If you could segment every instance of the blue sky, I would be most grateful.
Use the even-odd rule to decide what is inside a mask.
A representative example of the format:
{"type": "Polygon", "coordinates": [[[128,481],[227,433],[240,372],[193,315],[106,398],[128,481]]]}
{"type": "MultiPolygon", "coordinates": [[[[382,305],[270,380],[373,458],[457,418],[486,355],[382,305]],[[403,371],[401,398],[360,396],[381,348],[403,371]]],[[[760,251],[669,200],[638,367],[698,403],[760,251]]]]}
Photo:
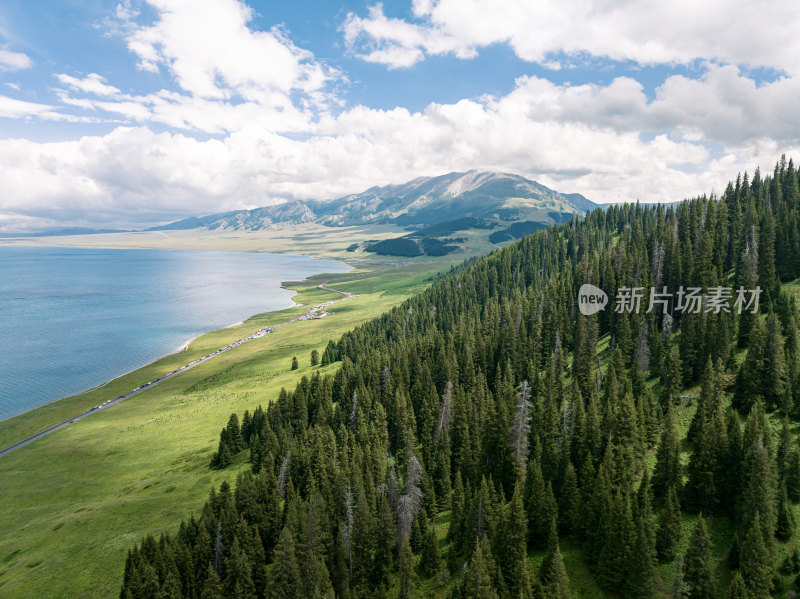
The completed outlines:
{"type": "Polygon", "coordinates": [[[800,50],[797,12],[791,2],[682,2],[660,7],[647,2],[559,2],[548,0],[417,0],[402,2],[275,2],[235,0],[5,0],[0,6],[0,164],[5,192],[0,198],[0,231],[59,225],[143,226],[189,215],[270,204],[296,198],[324,199],[418,176],[483,168],[520,173],[565,192],[577,191],[596,201],[671,201],[721,188],[740,170],[771,167],[782,153],[791,154],[800,144],[800,126],[795,118],[800,50]]]}

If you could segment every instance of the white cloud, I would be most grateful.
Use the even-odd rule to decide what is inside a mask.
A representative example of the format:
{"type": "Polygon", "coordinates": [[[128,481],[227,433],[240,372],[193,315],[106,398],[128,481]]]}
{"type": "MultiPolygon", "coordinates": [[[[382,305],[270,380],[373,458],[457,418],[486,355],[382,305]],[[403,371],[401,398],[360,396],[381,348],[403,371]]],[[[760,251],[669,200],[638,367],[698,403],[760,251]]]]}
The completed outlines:
{"type": "Polygon", "coordinates": [[[288,104],[281,108],[271,107],[252,101],[234,103],[192,96],[165,90],[145,95],[117,94],[110,98],[75,97],[64,91],[58,93],[61,102],[66,105],[108,115],[104,119],[110,122],[122,120],[128,124],[147,123],[165,125],[171,128],[216,135],[226,134],[251,126],[269,130],[298,132],[310,130],[311,124],[310,115],[288,104]]]}
{"type": "Polygon", "coordinates": [[[33,65],[33,61],[25,54],[11,51],[0,48],[0,71],[10,71],[28,69],[33,65]]]}
{"type": "Polygon", "coordinates": [[[107,84],[105,78],[96,73],[91,73],[84,78],[80,79],[64,74],[57,74],[55,75],[61,83],[71,88],[82,92],[99,96],[116,96],[120,94],[120,90],[113,86],[107,84]]]}
{"type": "Polygon", "coordinates": [[[55,107],[47,105],[14,99],[6,96],[0,95],[0,117],[16,119],[36,116],[42,118],[52,118],[58,116],[55,107]]]}
{"type": "Polygon", "coordinates": [[[426,52],[430,54],[440,54],[453,53],[462,58],[472,58],[476,54],[474,46],[463,44],[456,38],[439,28],[418,26],[396,18],[387,18],[383,11],[383,6],[379,3],[369,8],[369,17],[361,18],[352,13],[348,14],[342,28],[347,46],[351,49],[359,48],[358,55],[363,59],[369,62],[384,64],[391,68],[402,68],[409,67],[423,60],[426,52]]]}
{"type": "Polygon", "coordinates": [[[796,143],[800,138],[800,121],[794,118],[796,99],[800,94],[800,78],[782,77],[772,82],[759,85],[735,66],[708,65],[706,70],[697,80],[680,75],[668,77],[655,91],[655,98],[649,101],[640,82],[628,77],[617,78],[607,85],[558,85],[540,77],[522,77],[505,101],[519,105],[520,115],[539,120],[580,123],[593,127],[608,127],[621,133],[664,131],[683,137],[694,134],[705,140],[725,145],[738,145],[759,138],[770,138],[782,143],[796,143]]]}
{"type": "Polygon", "coordinates": [[[743,65],[763,66],[795,73],[800,69],[800,37],[796,34],[800,21],[800,13],[792,0],[767,1],[729,0],[654,2],[647,0],[618,1],[596,0],[416,0],[412,3],[413,21],[386,18],[380,3],[370,7],[367,18],[350,13],[343,26],[348,47],[365,60],[384,63],[391,68],[409,66],[429,55],[453,54],[460,57],[470,57],[480,48],[497,43],[507,43],[522,60],[552,65],[551,55],[563,53],[571,56],[583,53],[617,60],[631,60],[639,64],[688,63],[698,59],[743,65]]]}
{"type": "MultiPolygon", "coordinates": [[[[767,106],[788,106],[795,88],[779,81],[772,86],[752,87],[752,98],[742,93],[720,109],[723,115],[735,112],[740,120],[761,119],[764,135],[755,128],[742,136],[733,136],[714,154],[707,148],[721,124],[708,116],[696,98],[724,99],[730,89],[747,90],[750,81],[740,73],[719,68],[697,83],[669,79],[649,104],[636,80],[621,78],[606,86],[559,86],[541,78],[521,78],[509,95],[430,105],[419,113],[405,109],[377,110],[358,105],[337,115],[323,114],[299,140],[273,132],[269,118],[259,123],[259,105],[228,107],[237,112],[213,118],[242,122],[224,138],[201,141],[178,133],[155,133],[143,126],[118,128],[105,136],[87,136],[72,142],[42,144],[24,140],[0,140],[0,163],[4,165],[4,193],[0,199],[0,214],[120,226],[148,225],[182,216],[271,204],[289,199],[325,199],[360,191],[373,185],[402,182],[418,176],[480,168],[520,173],[562,191],[583,193],[596,202],[633,201],[672,201],[723,187],[740,169],[769,168],[783,151],[800,157],[800,130],[793,123],[781,142],[776,136],[789,117],[752,112],[768,99],[767,106]],[[644,130],[665,131],[647,138],[639,134],[644,130]]],[[[165,122],[171,109],[176,123],[187,118],[185,101],[174,103],[166,93],[132,103],[128,114],[123,101],[90,100],[93,110],[114,110],[131,119],[152,120],[157,111],[165,122]],[[136,114],[145,105],[149,114],[136,114]]],[[[214,109],[228,110],[223,103],[197,98],[196,113],[214,109]]]]}
{"type": "Polygon", "coordinates": [[[134,20],[138,15],[129,8],[117,13],[128,22],[127,43],[129,49],[138,56],[140,68],[151,72],[166,68],[184,90],[194,96],[225,100],[235,94],[268,105],[282,105],[287,95],[294,91],[310,94],[320,93],[336,73],[313,59],[311,53],[296,46],[277,27],[265,32],[254,30],[248,25],[253,17],[252,9],[238,0],[146,0],[157,12],[157,20],[151,25],[139,25],[134,20]]]}
{"type": "Polygon", "coordinates": [[[114,21],[106,20],[103,25],[111,34],[123,36],[129,49],[137,58],[139,68],[152,72],[166,71],[178,85],[181,91],[162,90],[147,94],[125,94],[98,74],[92,73],[82,79],[66,74],[55,75],[69,90],[58,90],[61,101],[66,105],[91,111],[111,122],[122,120],[129,123],[157,123],[172,128],[218,135],[229,133],[250,125],[275,131],[290,132],[307,132],[314,118],[340,102],[327,88],[342,77],[338,71],[317,61],[311,53],[296,46],[278,27],[263,32],[251,28],[252,10],[240,0],[146,0],[156,12],[153,23],[140,23],[141,13],[127,1],[117,6],[114,21]]]}

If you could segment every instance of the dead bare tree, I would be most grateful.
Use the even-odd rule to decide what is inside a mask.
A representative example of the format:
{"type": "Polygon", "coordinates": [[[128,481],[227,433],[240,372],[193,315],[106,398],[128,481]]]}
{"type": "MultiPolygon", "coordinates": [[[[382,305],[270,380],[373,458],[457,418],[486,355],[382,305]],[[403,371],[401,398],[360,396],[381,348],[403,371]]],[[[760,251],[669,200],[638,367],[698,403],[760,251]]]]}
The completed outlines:
{"type": "Polygon", "coordinates": [[[442,397],[442,401],[439,418],[434,438],[437,443],[442,430],[445,429],[449,431],[450,426],[451,410],[452,392],[453,386],[452,382],[448,380],[442,397]]]}
{"type": "Polygon", "coordinates": [[[408,460],[407,474],[405,484],[405,493],[399,498],[398,507],[398,546],[401,547],[404,540],[409,538],[412,524],[414,518],[421,508],[423,495],[420,486],[422,475],[422,467],[418,459],[414,455],[408,460]]]}
{"type": "Polygon", "coordinates": [[[287,453],[282,463],[277,480],[279,493],[282,499],[285,498],[286,485],[288,481],[289,474],[290,458],[290,453],[287,453]]]}
{"type": "Polygon", "coordinates": [[[511,452],[520,476],[524,473],[527,464],[529,448],[528,442],[530,430],[530,425],[529,418],[531,406],[530,398],[531,394],[531,387],[526,379],[522,384],[517,405],[517,409],[511,427],[511,452]]]}

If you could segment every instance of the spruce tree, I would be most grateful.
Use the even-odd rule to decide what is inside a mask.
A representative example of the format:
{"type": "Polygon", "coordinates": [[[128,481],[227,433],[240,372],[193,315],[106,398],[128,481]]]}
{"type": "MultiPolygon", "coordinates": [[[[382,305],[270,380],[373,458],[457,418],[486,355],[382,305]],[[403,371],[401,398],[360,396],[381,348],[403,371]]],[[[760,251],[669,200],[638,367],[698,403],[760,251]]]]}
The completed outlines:
{"type": "Polygon", "coordinates": [[[792,437],[790,432],[788,416],[784,414],[781,434],[776,457],[777,467],[777,478],[781,483],[785,483],[789,470],[790,448],[792,441],[792,437]]]}
{"type": "Polygon", "coordinates": [[[558,509],[552,494],[552,490],[549,483],[545,485],[536,455],[529,462],[525,483],[525,504],[527,513],[528,531],[528,543],[538,547],[545,547],[550,524],[554,515],[557,515],[558,509]]]}
{"type": "Polygon", "coordinates": [[[459,559],[463,554],[466,548],[461,544],[466,532],[461,528],[461,518],[466,511],[466,502],[465,493],[460,473],[457,470],[451,500],[451,516],[447,536],[447,542],[449,547],[448,554],[448,564],[451,570],[455,569],[459,563],[459,559]]]}
{"type": "Polygon", "coordinates": [[[227,439],[229,448],[233,454],[237,453],[247,448],[247,446],[242,435],[238,417],[234,412],[230,417],[226,429],[228,438],[227,439]]]}
{"type": "Polygon", "coordinates": [[[758,284],[762,290],[766,292],[772,289],[777,282],[775,259],[775,243],[776,239],[775,222],[771,209],[767,209],[761,225],[759,240],[758,267],[758,284]]]}
{"type": "Polygon", "coordinates": [[[656,532],[654,526],[650,496],[651,492],[648,476],[646,472],[642,479],[638,494],[634,520],[636,528],[628,574],[626,580],[627,591],[630,596],[643,598],[652,596],[652,590],[656,564],[656,532]]]}
{"type": "Polygon", "coordinates": [[[551,561],[555,554],[555,550],[559,543],[557,524],[556,520],[553,519],[549,530],[546,555],[539,568],[539,574],[540,578],[544,579],[551,568],[551,561]]]}
{"type": "Polygon", "coordinates": [[[727,599],[749,599],[750,596],[741,574],[738,570],[733,572],[729,589],[727,599]]]}
{"type": "Polygon", "coordinates": [[[492,579],[492,574],[495,570],[494,561],[492,557],[488,539],[484,538],[476,542],[474,551],[465,575],[464,584],[463,599],[498,599],[498,594],[492,579]]]}
{"type": "Polygon", "coordinates": [[[183,599],[183,596],[180,582],[176,573],[174,570],[170,570],[166,575],[159,594],[159,599],[183,599]]]}
{"type": "Polygon", "coordinates": [[[654,493],[657,497],[664,497],[670,487],[680,491],[682,480],[680,458],[680,447],[673,414],[671,401],[667,406],[666,415],[663,422],[663,426],[658,449],[656,455],[656,464],[654,469],[652,486],[654,493]]]}
{"type": "Polygon", "coordinates": [[[765,598],[770,596],[774,571],[771,554],[764,540],[764,533],[760,514],[756,513],[755,517],[741,545],[740,556],[740,570],[746,587],[753,598],[765,598]]]}
{"type": "Polygon", "coordinates": [[[446,428],[443,428],[436,442],[436,445],[431,472],[433,479],[435,495],[437,499],[439,511],[446,509],[449,505],[452,490],[451,481],[451,448],[449,432],[446,428]]]}
{"type": "Polygon", "coordinates": [[[442,561],[435,526],[429,525],[427,531],[425,541],[421,554],[420,565],[422,570],[426,576],[431,577],[438,573],[442,565],[442,561]]]}
{"type": "Polygon", "coordinates": [[[708,420],[712,411],[718,400],[718,383],[716,373],[712,364],[711,356],[709,354],[703,373],[702,383],[700,393],[697,400],[697,407],[691,422],[689,430],[687,434],[687,438],[691,443],[695,443],[702,427],[706,420],[708,420]]]}
{"type": "Polygon", "coordinates": [[[233,599],[256,599],[255,586],[253,582],[251,566],[247,555],[241,548],[238,537],[234,537],[229,554],[225,560],[225,574],[224,587],[227,596],[233,599]]]}
{"type": "Polygon", "coordinates": [[[688,507],[708,513],[716,510],[721,501],[725,484],[724,479],[726,474],[725,469],[728,447],[726,426],[721,404],[705,406],[708,414],[701,425],[688,468],[689,478],[685,491],[685,499],[688,507]]]}
{"type": "Polygon", "coordinates": [[[571,461],[568,461],[563,476],[560,491],[558,495],[559,515],[558,519],[560,531],[566,534],[577,532],[580,530],[581,520],[581,509],[580,492],[578,488],[577,477],[576,473],[571,461]]]}
{"type": "Polygon", "coordinates": [[[500,542],[502,560],[500,564],[505,580],[506,585],[511,596],[515,596],[522,590],[520,586],[524,580],[524,574],[527,564],[527,519],[522,499],[522,485],[518,482],[515,486],[513,494],[507,509],[507,514],[504,525],[504,529],[500,542]]]}
{"type": "Polygon", "coordinates": [[[274,551],[274,558],[269,587],[271,599],[301,599],[301,593],[300,574],[296,554],[295,539],[289,528],[285,526],[282,531],[274,551]]]}
{"type": "Polygon", "coordinates": [[[556,599],[568,599],[571,597],[570,584],[559,545],[557,537],[555,541],[549,549],[547,557],[543,565],[546,564],[546,568],[541,574],[541,578],[545,597],[556,599]]]}
{"type": "Polygon", "coordinates": [[[764,398],[764,368],[766,352],[766,330],[762,316],[756,315],[748,336],[749,340],[746,356],[739,369],[736,379],[732,404],[736,408],[741,412],[748,413],[753,405],[764,398]]]}
{"type": "MultiPolygon", "coordinates": [[[[371,558],[374,546],[374,518],[373,509],[366,495],[364,487],[360,480],[355,480],[356,489],[354,493],[355,501],[353,512],[351,544],[352,557],[351,566],[351,587],[356,588],[369,588],[369,581],[371,569],[371,558]]],[[[407,530],[404,535],[408,535],[407,530]]],[[[401,538],[401,542],[405,539],[401,538]]]]}
{"type": "Polygon", "coordinates": [[[786,487],[788,498],[794,503],[800,502],[800,452],[796,449],[790,452],[787,464],[786,481],[786,487]]]}
{"type": "Polygon", "coordinates": [[[689,596],[693,599],[714,599],[716,588],[716,580],[711,551],[711,542],[708,535],[704,518],[701,514],[698,518],[692,534],[684,560],[684,583],[688,591],[689,596]]]}
{"type": "Polygon", "coordinates": [[[597,566],[596,566],[598,582],[607,590],[618,590],[625,587],[626,579],[630,566],[633,548],[636,541],[637,532],[634,524],[629,497],[621,494],[613,499],[609,513],[604,514],[603,530],[597,566]]]}
{"type": "Polygon", "coordinates": [[[781,407],[784,402],[784,398],[786,387],[788,381],[786,367],[785,348],[785,340],[781,330],[781,325],[776,313],[770,313],[767,318],[766,335],[766,346],[764,350],[764,358],[762,382],[763,394],[767,409],[771,410],[781,407]]]}
{"type": "Polygon", "coordinates": [[[785,482],[781,482],[778,494],[778,498],[775,537],[783,541],[788,541],[793,535],[795,528],[794,508],[789,501],[785,482]]]}
{"type": "Polygon", "coordinates": [[[200,595],[200,599],[225,599],[224,591],[219,576],[210,563],[209,563],[205,581],[200,595]]]}
{"type": "Polygon", "coordinates": [[[672,486],[667,493],[663,510],[660,515],[656,545],[659,560],[663,562],[667,562],[671,561],[675,558],[681,535],[681,515],[677,492],[672,486]]]}
{"type": "Polygon", "coordinates": [[[748,530],[758,515],[758,519],[762,527],[762,534],[761,539],[770,554],[772,553],[772,541],[776,526],[777,517],[776,508],[776,497],[777,485],[773,466],[771,462],[769,448],[764,444],[764,435],[759,435],[745,456],[742,479],[744,484],[741,497],[740,521],[744,531],[748,530]]]}
{"type": "Polygon", "coordinates": [[[683,378],[683,368],[682,363],[677,346],[673,346],[668,353],[668,358],[666,366],[666,373],[664,383],[662,387],[661,399],[662,410],[666,410],[668,404],[679,405],[683,378]]]}
{"type": "Polygon", "coordinates": [[[220,443],[220,448],[218,454],[214,457],[218,456],[215,464],[221,469],[224,469],[230,466],[233,462],[233,457],[230,449],[227,443],[221,440],[220,443]]]}
{"type": "Polygon", "coordinates": [[[408,539],[404,539],[400,549],[398,563],[400,581],[398,599],[409,599],[415,596],[416,580],[416,575],[414,569],[413,556],[408,539]]]}
{"type": "MultiPolygon", "coordinates": [[[[387,497],[381,496],[378,500],[378,512],[375,519],[374,536],[374,546],[372,558],[372,566],[370,570],[369,579],[371,587],[376,590],[388,587],[393,566],[394,558],[394,551],[396,547],[396,528],[393,514],[387,497]]],[[[435,526],[428,526],[428,535],[433,534],[433,540],[436,541],[435,526]]],[[[435,556],[431,556],[431,561],[437,561],[438,551],[438,541],[433,545],[437,552],[435,556]]]]}

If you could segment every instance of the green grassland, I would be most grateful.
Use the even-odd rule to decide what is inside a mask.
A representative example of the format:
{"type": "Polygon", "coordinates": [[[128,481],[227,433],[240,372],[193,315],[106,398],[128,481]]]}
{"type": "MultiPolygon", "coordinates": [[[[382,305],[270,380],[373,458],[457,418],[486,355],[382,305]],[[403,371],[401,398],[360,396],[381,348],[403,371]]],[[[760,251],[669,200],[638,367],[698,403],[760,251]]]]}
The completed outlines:
{"type": "Polygon", "coordinates": [[[345,255],[345,249],[349,244],[367,239],[384,239],[407,233],[403,228],[393,225],[372,225],[341,227],[332,227],[311,223],[295,225],[284,225],[260,231],[217,230],[213,231],[195,230],[155,231],[50,237],[16,238],[0,239],[3,245],[95,247],[100,248],[208,250],[222,251],[247,251],[301,254],[319,257],[341,257],[345,255]]]}
{"type": "Polygon", "coordinates": [[[4,506],[0,524],[0,597],[106,597],[118,594],[126,551],[144,535],[173,531],[179,522],[201,508],[212,485],[232,480],[245,463],[221,472],[209,470],[208,464],[228,415],[267,403],[276,397],[281,387],[293,388],[301,376],[310,375],[309,354],[358,324],[376,316],[429,284],[436,272],[445,271],[464,256],[433,260],[373,261],[369,269],[359,268],[344,274],[322,275],[285,286],[299,291],[294,300],[304,305],[252,317],[243,324],[202,335],[184,350],[85,393],[53,403],[0,423],[0,445],[6,446],[168,372],[265,325],[278,323],[305,312],[308,306],[341,296],[315,287],[324,280],[334,288],[361,294],[332,305],[332,314],[322,319],[296,322],[240,346],[132,398],[49,435],[0,459],[0,500],[4,506]],[[290,371],[291,356],[299,357],[300,370],[290,371]]]}
{"type": "MultiPolygon", "coordinates": [[[[376,264],[376,256],[372,254],[345,252],[349,245],[371,239],[381,240],[399,237],[408,234],[410,230],[394,225],[364,225],[340,227],[333,227],[312,223],[294,225],[281,225],[271,229],[256,231],[214,230],[153,231],[50,237],[14,238],[0,239],[0,245],[48,246],[119,249],[166,249],[267,252],[299,254],[317,257],[345,260],[352,264],[376,264]]],[[[487,241],[493,231],[503,227],[495,227],[491,229],[472,229],[456,232],[455,237],[465,237],[465,242],[459,243],[460,249],[449,258],[462,259],[471,255],[481,255],[499,246],[487,241]]],[[[386,263],[377,258],[377,264],[386,263]]],[[[387,257],[390,261],[398,258],[387,257]]]]}

